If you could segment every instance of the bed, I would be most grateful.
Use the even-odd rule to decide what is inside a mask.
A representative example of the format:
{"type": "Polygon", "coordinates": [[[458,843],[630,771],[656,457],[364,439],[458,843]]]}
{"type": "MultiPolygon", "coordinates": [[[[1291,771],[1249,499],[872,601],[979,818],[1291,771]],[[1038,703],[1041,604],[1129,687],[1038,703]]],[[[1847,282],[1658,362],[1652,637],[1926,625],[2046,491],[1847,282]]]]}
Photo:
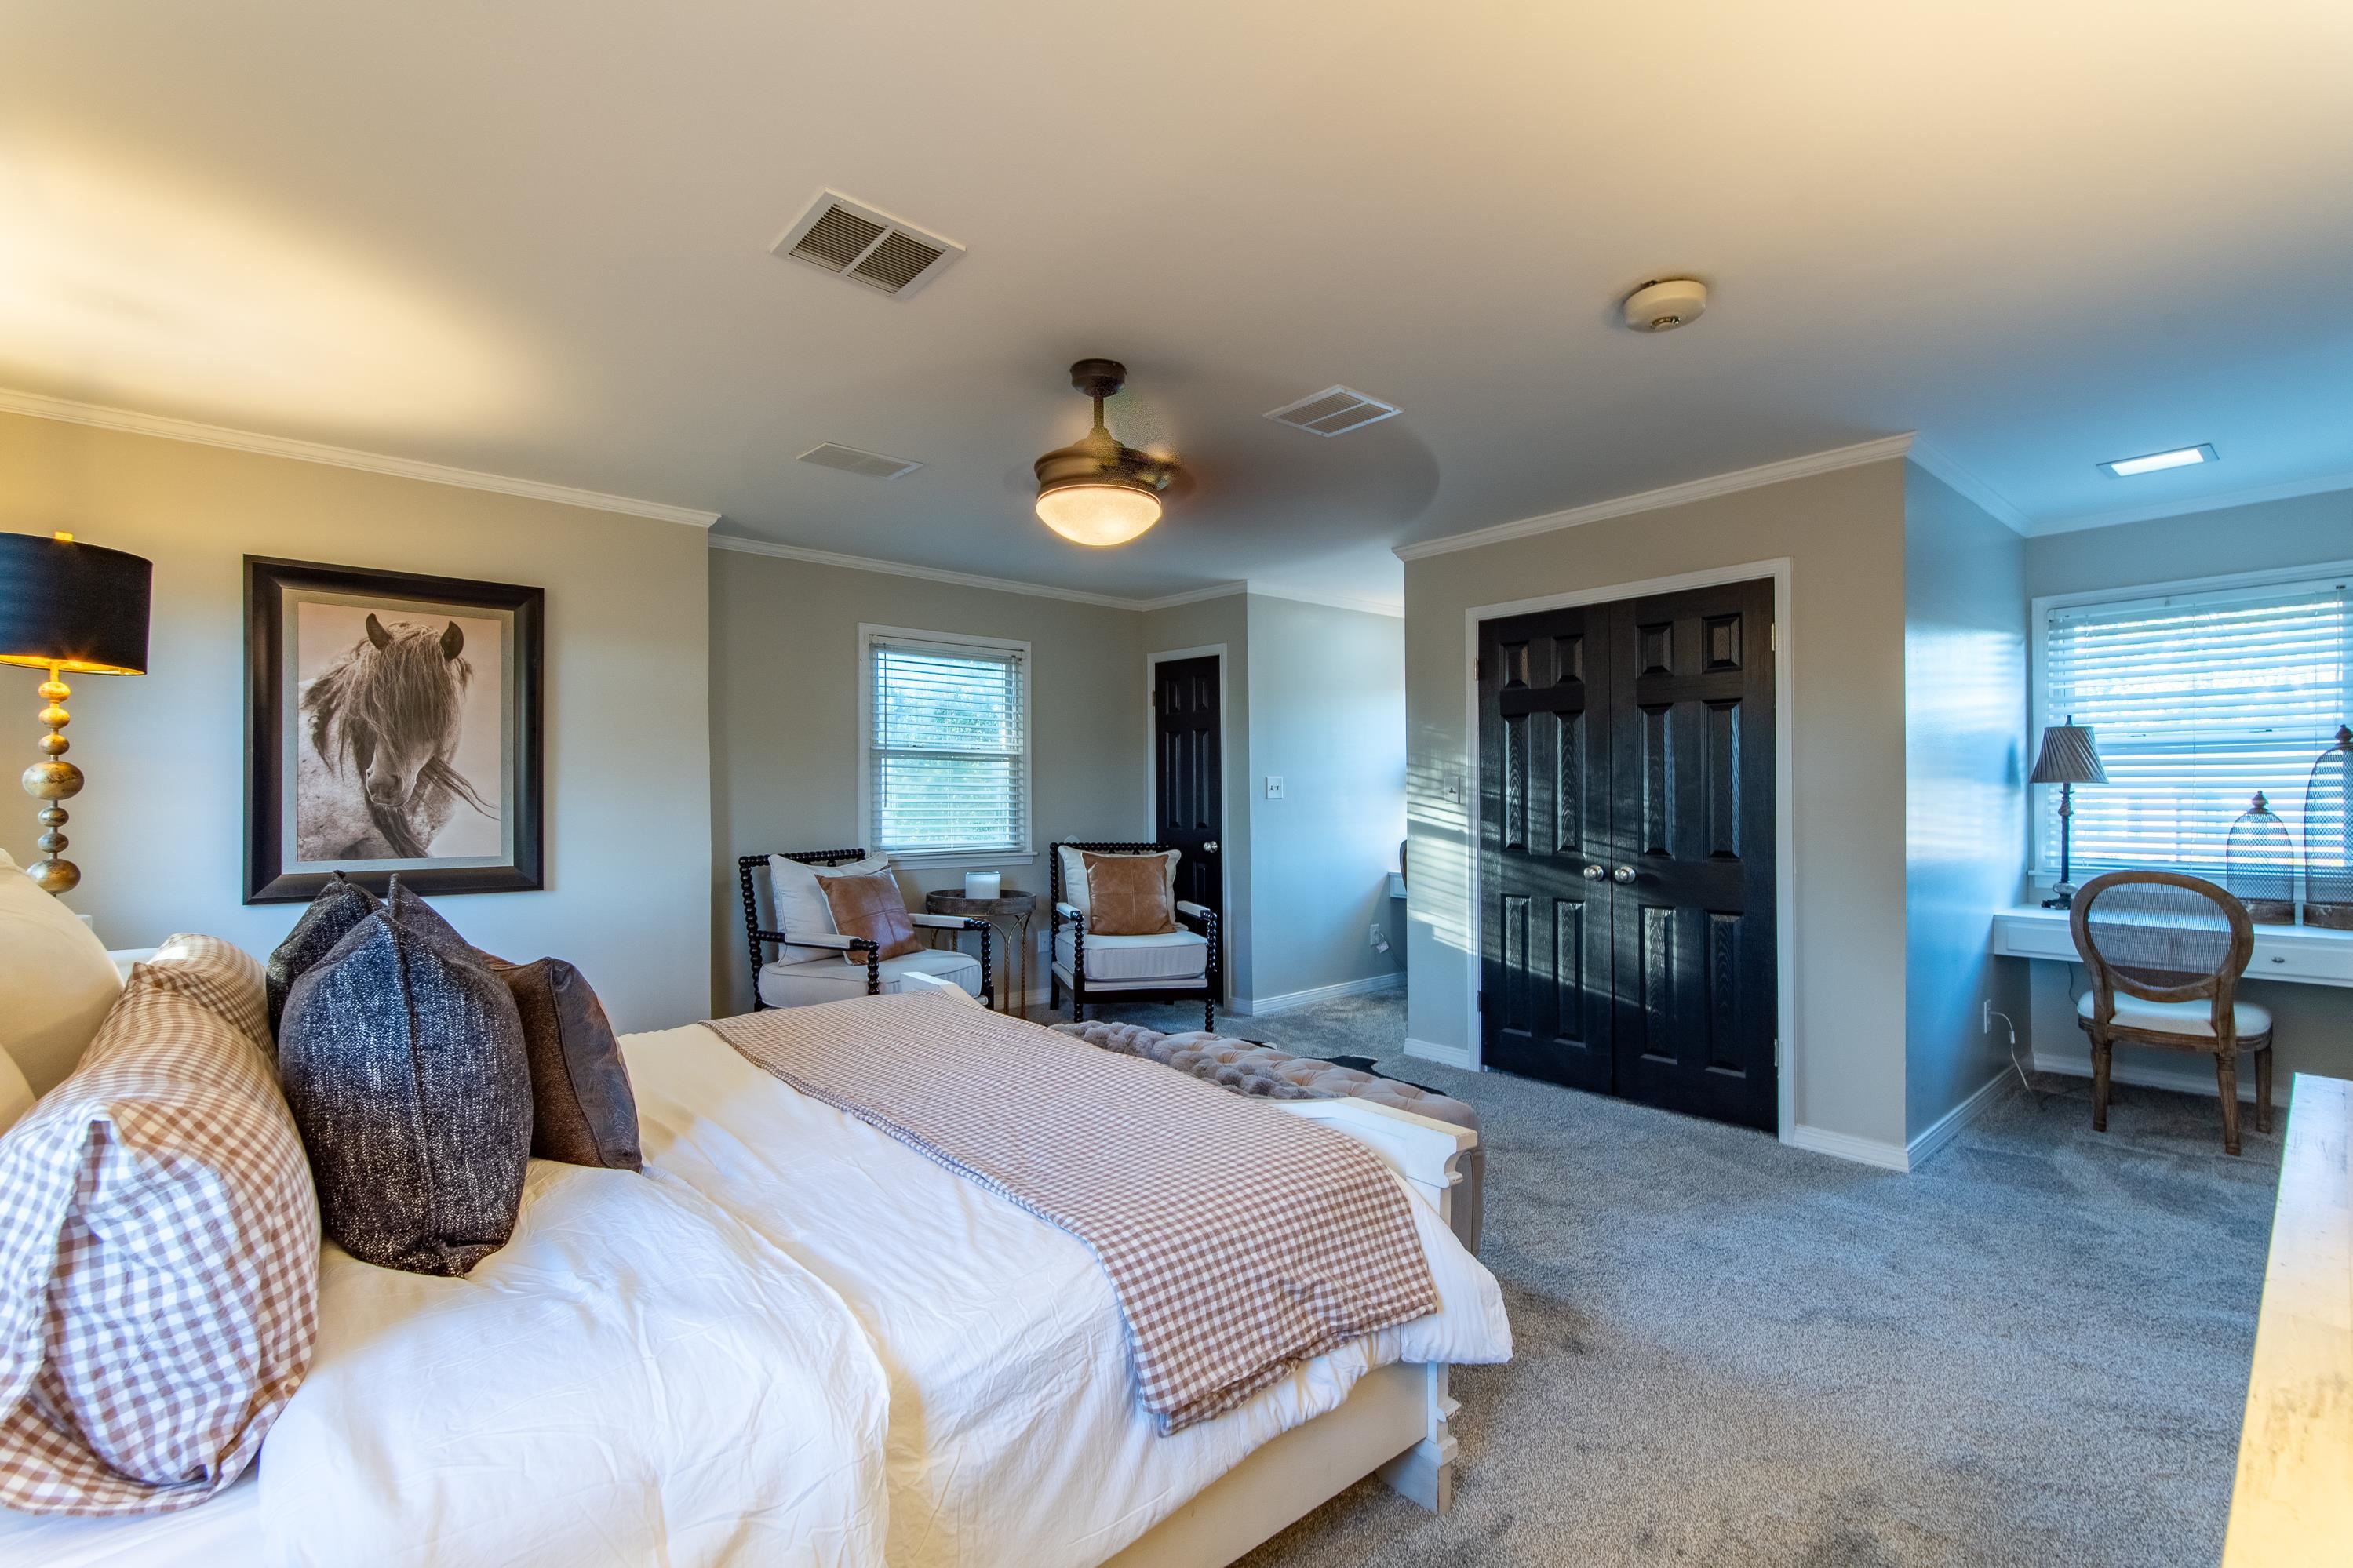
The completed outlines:
{"type": "Polygon", "coordinates": [[[1511,1345],[1498,1286],[1447,1229],[1449,1194],[1475,1133],[1359,1100],[1282,1102],[1265,1110],[1325,1121],[1378,1151],[1407,1192],[1440,1310],[1302,1363],[1229,1413],[1162,1436],[1137,1403],[1117,1298],[1086,1245],[860,1121],[764,1073],[703,1025],[627,1037],[646,1158],[645,1176],[533,1163],[515,1240],[462,1281],[390,1274],[327,1250],[317,1363],[264,1446],[258,1471],[196,1510],[129,1521],[0,1517],[0,1563],[170,1568],[226,1561],[427,1563],[632,1561],[654,1538],[665,1560],[1029,1568],[1156,1568],[1226,1563],[1370,1472],[1433,1510],[1447,1506],[1454,1460],[1447,1365],[1505,1359],[1511,1345]],[[699,1518],[689,1481],[715,1458],[759,1469],[776,1503],[749,1518],[699,1518]],[[612,1458],[626,1443],[659,1455],[653,1481],[612,1458]]]}

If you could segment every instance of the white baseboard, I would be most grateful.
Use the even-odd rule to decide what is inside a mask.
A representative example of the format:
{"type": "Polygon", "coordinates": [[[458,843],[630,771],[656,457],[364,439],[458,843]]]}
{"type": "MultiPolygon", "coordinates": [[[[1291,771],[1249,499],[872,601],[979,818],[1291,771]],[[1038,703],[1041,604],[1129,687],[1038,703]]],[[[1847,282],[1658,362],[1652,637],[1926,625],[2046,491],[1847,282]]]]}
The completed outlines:
{"type": "Polygon", "coordinates": [[[2004,1099],[2018,1086],[2016,1073],[2006,1065],[2001,1072],[1909,1142],[1906,1152],[1909,1169],[1916,1169],[1958,1134],[1967,1125],[2004,1099]]]}
{"type": "Polygon", "coordinates": [[[1865,1164],[1902,1173],[1910,1169],[1910,1157],[1905,1146],[1853,1136],[1804,1124],[1794,1125],[1787,1141],[1788,1145],[1865,1164]]]}
{"type": "MultiPolygon", "coordinates": [[[[2199,1057],[2196,1067],[2153,1066],[2117,1058],[2110,1069],[2113,1083],[2165,1089],[2194,1096],[2220,1097],[2211,1057],[2199,1057]]],[[[2088,1055],[2081,1058],[2034,1052],[2030,1062],[2035,1071],[2089,1079],[2093,1073],[2088,1055]]],[[[2237,1093],[2242,1101],[2253,1102],[2256,1095],[2255,1078],[2251,1060],[2242,1056],[2237,1093]]],[[[2281,1090],[2275,1083],[2275,1100],[2281,1090]]]]}
{"type": "Polygon", "coordinates": [[[1253,998],[1237,997],[1229,1010],[1239,1016],[1261,1016],[1282,1013],[1348,996],[1385,992],[1402,988],[1407,978],[1403,971],[1398,971],[1296,992],[1253,998]]]}
{"type": "Polygon", "coordinates": [[[1449,1046],[1434,1042],[1409,1037],[1404,1041],[1403,1051],[1406,1056],[1468,1070],[1478,1070],[1467,1047],[1449,1046]]]}

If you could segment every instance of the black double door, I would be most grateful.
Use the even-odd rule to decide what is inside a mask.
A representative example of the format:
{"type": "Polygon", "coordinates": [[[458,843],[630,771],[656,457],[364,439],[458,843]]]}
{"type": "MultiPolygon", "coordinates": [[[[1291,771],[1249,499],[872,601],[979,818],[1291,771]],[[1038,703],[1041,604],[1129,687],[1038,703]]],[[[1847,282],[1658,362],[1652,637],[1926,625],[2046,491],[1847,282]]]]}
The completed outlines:
{"type": "Polygon", "coordinates": [[[1777,1001],[1772,584],[1756,581],[1520,616],[1480,627],[1481,1033],[1489,1066],[1715,1120],[1767,1129],[1777,1126],[1777,1001]]]}

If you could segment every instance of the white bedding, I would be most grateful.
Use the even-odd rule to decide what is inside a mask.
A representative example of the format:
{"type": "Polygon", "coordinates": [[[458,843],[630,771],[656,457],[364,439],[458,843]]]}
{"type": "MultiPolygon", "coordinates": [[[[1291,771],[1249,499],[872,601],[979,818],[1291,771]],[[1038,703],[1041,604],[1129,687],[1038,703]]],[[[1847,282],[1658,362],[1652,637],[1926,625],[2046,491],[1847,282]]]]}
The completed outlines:
{"type": "MultiPolygon", "coordinates": [[[[795,1094],[699,1026],[626,1038],[649,1179],[535,1163],[519,1239],[459,1282],[387,1274],[338,1257],[327,1270],[321,1363],[264,1447],[259,1488],[248,1481],[190,1513],[136,1522],[0,1519],[0,1563],[127,1568],[239,1562],[816,1563],[904,1568],[1083,1568],[1113,1554],[1270,1438],[1338,1405],[1366,1369],[1393,1361],[1488,1362],[1510,1354],[1499,1289],[1417,1194],[1414,1214],[1443,1304],[1440,1312],[1321,1357],[1227,1415],[1163,1438],[1135,1401],[1116,1299],[1084,1245],[831,1108],[795,1094]],[[461,1388],[488,1414],[452,1442],[428,1388],[461,1388]],[[769,1486],[776,1509],[739,1521],[724,1499],[769,1486]],[[617,1424],[647,1408],[663,1424],[649,1440],[617,1424]],[[842,1511],[880,1484],[888,1500],[851,1522],[842,1511]],[[647,1441],[669,1460],[619,1462],[647,1441]]],[[[1248,1171],[1236,1171],[1234,1202],[1256,1202],[1248,1171]]]]}

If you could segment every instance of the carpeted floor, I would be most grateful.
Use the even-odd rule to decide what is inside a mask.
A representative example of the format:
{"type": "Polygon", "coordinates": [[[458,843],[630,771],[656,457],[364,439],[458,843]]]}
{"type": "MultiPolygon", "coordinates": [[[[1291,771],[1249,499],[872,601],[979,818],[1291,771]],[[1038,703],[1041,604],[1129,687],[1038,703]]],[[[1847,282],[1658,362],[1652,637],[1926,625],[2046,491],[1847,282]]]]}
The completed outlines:
{"type": "MultiPolygon", "coordinates": [[[[1504,1283],[1518,1348],[1511,1365],[1456,1372],[1463,1464],[1454,1510],[1437,1519],[1371,1482],[1360,1484],[1244,1560],[1250,1567],[1636,1563],[1882,1568],[1919,1564],[2212,1564],[2220,1556],[2279,1160],[2279,1138],[2247,1131],[2243,1158],[2222,1155],[2213,1100],[2121,1088],[2105,1137],[2091,1132],[2084,1081],[2038,1077],[2038,1100],[2014,1092],[1916,1173],[1898,1176],[1778,1145],[1769,1138],[1499,1074],[1470,1074],[1400,1056],[1402,1002],[1388,995],[1229,1024],[1229,1030],[1308,1055],[1358,1054],[1481,1107],[1490,1150],[1484,1260],[1504,1283]]],[[[1118,1015],[1172,1028],[1198,1027],[1198,1011],[1152,1007],[1118,1015]]]]}

